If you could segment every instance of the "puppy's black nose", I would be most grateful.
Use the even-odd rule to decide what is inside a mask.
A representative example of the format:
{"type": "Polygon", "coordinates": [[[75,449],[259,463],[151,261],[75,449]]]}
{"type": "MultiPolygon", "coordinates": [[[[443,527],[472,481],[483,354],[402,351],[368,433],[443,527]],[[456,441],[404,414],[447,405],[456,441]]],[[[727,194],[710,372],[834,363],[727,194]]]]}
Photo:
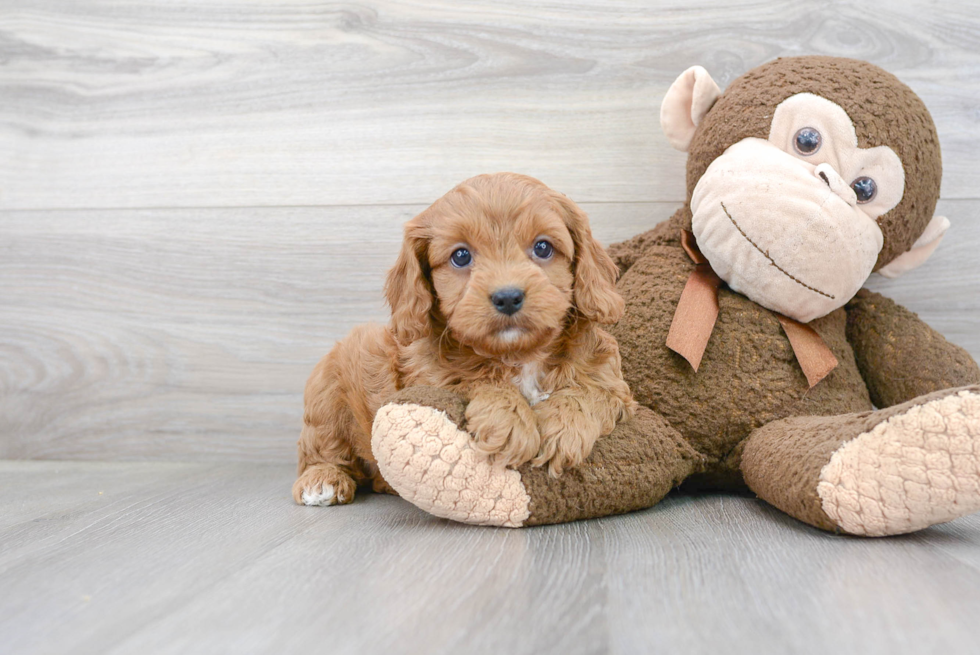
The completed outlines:
{"type": "Polygon", "coordinates": [[[522,289],[510,287],[495,291],[491,296],[491,300],[496,309],[500,312],[509,316],[514,314],[521,309],[525,295],[522,289]]]}

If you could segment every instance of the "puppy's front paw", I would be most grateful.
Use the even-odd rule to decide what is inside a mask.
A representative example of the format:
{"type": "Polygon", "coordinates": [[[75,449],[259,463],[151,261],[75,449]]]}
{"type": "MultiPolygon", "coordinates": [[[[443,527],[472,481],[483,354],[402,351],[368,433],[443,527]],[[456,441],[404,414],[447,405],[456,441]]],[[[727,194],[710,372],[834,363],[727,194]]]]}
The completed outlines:
{"type": "Polygon", "coordinates": [[[516,467],[532,459],[540,448],[540,438],[534,414],[525,400],[515,392],[514,394],[502,393],[487,393],[476,395],[468,404],[465,415],[467,423],[467,429],[474,438],[473,449],[492,458],[494,462],[516,467]]]}
{"type": "Polygon", "coordinates": [[[292,491],[294,501],[298,504],[310,506],[326,506],[349,503],[354,499],[356,484],[352,477],[337,466],[330,464],[320,464],[308,467],[294,483],[292,491]]]}
{"type": "Polygon", "coordinates": [[[554,396],[532,408],[537,416],[538,426],[541,437],[541,448],[532,462],[536,466],[547,464],[551,475],[557,477],[564,469],[578,466],[590,455],[593,447],[601,432],[601,427],[598,421],[582,412],[578,404],[573,399],[554,396]]]}

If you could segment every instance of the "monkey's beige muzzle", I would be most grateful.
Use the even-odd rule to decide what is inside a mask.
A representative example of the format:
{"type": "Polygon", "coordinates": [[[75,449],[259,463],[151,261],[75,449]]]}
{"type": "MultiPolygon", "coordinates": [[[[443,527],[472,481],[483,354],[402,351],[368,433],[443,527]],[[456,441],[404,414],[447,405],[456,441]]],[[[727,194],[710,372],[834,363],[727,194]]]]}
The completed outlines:
{"type": "Polygon", "coordinates": [[[854,200],[854,193],[829,165],[814,166],[761,139],[747,138],[731,146],[706,169],[692,195],[693,231],[699,245],[715,272],[733,289],[765,307],[805,323],[843,306],[861,287],[871,273],[883,244],[883,234],[875,221],[854,200]]]}

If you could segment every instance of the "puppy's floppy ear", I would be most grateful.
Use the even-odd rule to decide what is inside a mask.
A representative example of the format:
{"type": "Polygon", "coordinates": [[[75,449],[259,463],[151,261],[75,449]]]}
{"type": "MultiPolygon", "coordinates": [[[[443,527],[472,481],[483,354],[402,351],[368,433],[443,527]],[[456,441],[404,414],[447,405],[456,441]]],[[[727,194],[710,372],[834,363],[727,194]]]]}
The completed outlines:
{"type": "Polygon", "coordinates": [[[391,321],[397,339],[400,343],[407,344],[429,334],[431,324],[430,315],[433,299],[427,255],[426,219],[424,212],[406,223],[404,240],[396,263],[388,273],[385,284],[385,295],[392,312],[391,321]]]}
{"type": "Polygon", "coordinates": [[[558,195],[557,200],[563,214],[566,226],[571,234],[575,248],[574,266],[575,274],[573,297],[578,312],[590,320],[605,324],[615,323],[622,317],[624,310],[624,301],[616,289],[615,284],[618,274],[618,269],[601,244],[593,237],[586,214],[573,202],[566,197],[558,195]]]}

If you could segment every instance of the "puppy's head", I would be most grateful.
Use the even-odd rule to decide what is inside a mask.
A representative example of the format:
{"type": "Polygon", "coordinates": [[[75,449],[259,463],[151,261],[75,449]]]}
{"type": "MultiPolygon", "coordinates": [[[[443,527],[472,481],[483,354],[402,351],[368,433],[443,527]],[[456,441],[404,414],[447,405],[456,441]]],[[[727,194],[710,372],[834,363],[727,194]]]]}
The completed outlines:
{"type": "Polygon", "coordinates": [[[428,335],[441,336],[446,329],[454,339],[485,355],[517,357],[539,351],[552,343],[571,319],[613,323],[622,315],[624,305],[614,286],[617,269],[600,244],[592,236],[586,215],[571,201],[533,178],[510,173],[477,176],[465,181],[406,224],[404,245],[394,268],[387,274],[386,295],[392,310],[392,323],[400,342],[407,343],[428,335]]]}

